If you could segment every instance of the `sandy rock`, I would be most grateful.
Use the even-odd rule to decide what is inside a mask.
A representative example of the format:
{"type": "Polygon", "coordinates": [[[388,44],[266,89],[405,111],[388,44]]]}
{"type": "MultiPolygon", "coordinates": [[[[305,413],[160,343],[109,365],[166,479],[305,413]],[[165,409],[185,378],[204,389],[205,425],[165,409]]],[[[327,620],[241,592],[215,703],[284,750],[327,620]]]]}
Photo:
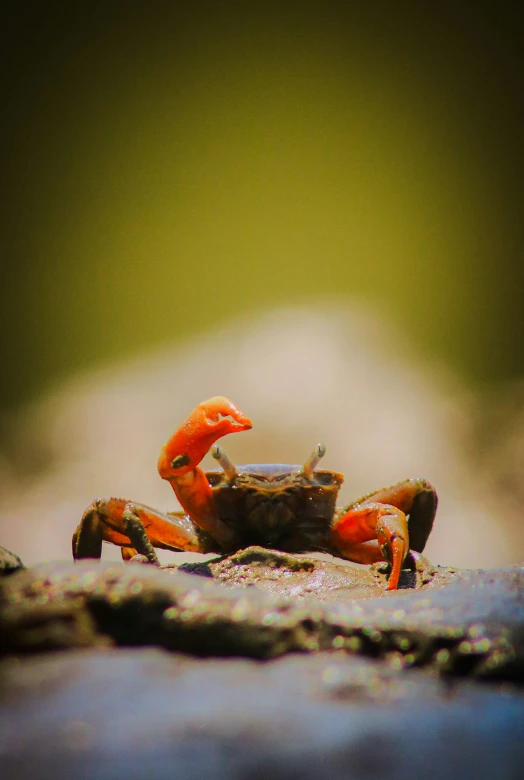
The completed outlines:
{"type": "MultiPolygon", "coordinates": [[[[214,578],[136,564],[116,565],[84,563],[42,566],[17,573],[0,581],[0,652],[7,653],[92,644],[102,641],[119,645],[153,645],[206,656],[238,655],[257,658],[269,658],[296,651],[305,652],[333,649],[384,658],[398,667],[429,666],[439,672],[511,678],[520,678],[524,667],[524,647],[521,642],[524,614],[518,591],[524,583],[524,567],[441,576],[414,590],[387,591],[369,581],[369,571],[363,571],[360,583],[356,572],[349,568],[344,597],[341,571],[332,574],[338,578],[338,600],[323,602],[311,595],[315,588],[308,588],[307,577],[315,582],[316,566],[307,570],[287,565],[271,570],[284,582],[280,594],[274,582],[273,592],[267,593],[257,587],[226,587],[214,578]],[[291,578],[302,598],[288,599],[291,578]]],[[[247,562],[237,558],[231,564],[243,569],[247,562]]],[[[322,562],[320,570],[330,575],[328,562],[322,562]]]]}
{"type": "MultiPolygon", "coordinates": [[[[179,570],[211,577],[227,585],[245,587],[255,586],[259,589],[282,597],[303,600],[313,597],[322,601],[354,600],[384,596],[389,568],[386,564],[370,566],[356,564],[323,554],[290,554],[258,547],[249,547],[234,554],[202,563],[189,563],[180,565],[179,570]]],[[[402,589],[441,584],[450,580],[453,576],[452,570],[431,565],[424,556],[419,555],[414,559],[408,560],[401,574],[398,588],[402,589]]]]}
{"type": "Polygon", "coordinates": [[[3,547],[0,547],[0,576],[8,575],[25,567],[19,557],[3,547]]]}
{"type": "Polygon", "coordinates": [[[523,763],[524,681],[524,566],[469,572],[436,569],[425,563],[411,579],[403,572],[405,583],[418,586],[389,592],[384,589],[384,574],[375,567],[348,566],[312,556],[284,554],[256,547],[203,563],[161,569],[137,563],[47,564],[19,571],[0,580],[0,770],[4,780],[80,778],[87,780],[148,777],[155,780],[171,777],[291,780],[296,777],[360,780],[374,776],[389,780],[460,780],[467,775],[482,780],[518,778],[523,763]]]}

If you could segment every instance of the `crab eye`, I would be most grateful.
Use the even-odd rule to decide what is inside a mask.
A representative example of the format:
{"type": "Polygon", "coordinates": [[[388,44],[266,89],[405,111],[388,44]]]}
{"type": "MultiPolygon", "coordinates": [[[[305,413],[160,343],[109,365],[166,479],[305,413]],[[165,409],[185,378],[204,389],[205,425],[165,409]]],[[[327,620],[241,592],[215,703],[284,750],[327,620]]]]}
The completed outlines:
{"type": "Polygon", "coordinates": [[[173,469],[177,469],[187,465],[191,462],[188,454],[185,454],[176,456],[171,462],[171,466],[173,469]]]}

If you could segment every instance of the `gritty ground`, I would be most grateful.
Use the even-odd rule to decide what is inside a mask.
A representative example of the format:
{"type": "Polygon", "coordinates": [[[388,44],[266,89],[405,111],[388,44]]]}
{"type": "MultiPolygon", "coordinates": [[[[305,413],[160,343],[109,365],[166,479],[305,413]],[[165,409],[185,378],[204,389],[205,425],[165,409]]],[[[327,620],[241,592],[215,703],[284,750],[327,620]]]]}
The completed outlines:
{"type": "Polygon", "coordinates": [[[521,736],[524,725],[524,567],[460,572],[432,567],[426,560],[403,574],[404,589],[385,592],[385,572],[378,567],[349,566],[316,556],[289,555],[254,547],[227,557],[162,569],[140,564],[49,564],[16,571],[0,578],[0,767],[4,778],[139,778],[147,770],[149,777],[288,778],[297,777],[376,778],[518,778],[524,755],[521,736]]]}

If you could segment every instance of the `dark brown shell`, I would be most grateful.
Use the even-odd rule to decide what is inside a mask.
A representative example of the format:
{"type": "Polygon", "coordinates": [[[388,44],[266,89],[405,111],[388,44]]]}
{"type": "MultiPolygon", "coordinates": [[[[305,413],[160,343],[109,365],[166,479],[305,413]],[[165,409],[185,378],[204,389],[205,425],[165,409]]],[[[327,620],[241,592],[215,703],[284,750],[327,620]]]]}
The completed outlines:
{"type": "Polygon", "coordinates": [[[305,477],[298,466],[286,464],[250,464],[237,467],[237,476],[231,483],[222,470],[205,472],[212,489],[220,519],[235,531],[245,546],[254,545],[277,548],[287,552],[297,552],[315,549],[327,549],[327,539],[335,511],[337,495],[343,480],[343,474],[327,470],[316,470],[310,479],[305,477]]]}

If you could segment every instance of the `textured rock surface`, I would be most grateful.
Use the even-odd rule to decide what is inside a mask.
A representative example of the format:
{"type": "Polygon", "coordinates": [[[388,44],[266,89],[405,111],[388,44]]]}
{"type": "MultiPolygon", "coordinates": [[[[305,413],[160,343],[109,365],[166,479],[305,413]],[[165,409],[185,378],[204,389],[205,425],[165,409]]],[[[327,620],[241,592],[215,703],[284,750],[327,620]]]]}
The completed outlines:
{"type": "MultiPolygon", "coordinates": [[[[213,578],[227,585],[245,587],[253,586],[279,596],[302,600],[314,597],[322,601],[352,600],[385,596],[384,591],[387,584],[386,574],[388,570],[384,564],[368,567],[320,554],[292,555],[259,547],[250,547],[235,554],[203,563],[191,563],[180,565],[180,570],[213,578]]],[[[418,555],[401,573],[399,584],[400,589],[439,585],[449,581],[453,576],[454,569],[440,567],[434,568],[424,556],[418,555]]]]}
{"type": "Polygon", "coordinates": [[[524,597],[524,567],[464,572],[433,569],[427,562],[418,570],[419,588],[386,593],[379,570],[249,548],[231,557],[161,570],[137,564],[50,564],[16,572],[0,580],[0,769],[1,778],[159,778],[344,778],[446,778],[519,778],[524,760],[524,597]]]}
{"type": "Polygon", "coordinates": [[[22,561],[19,557],[3,547],[0,547],[0,576],[7,575],[24,568],[22,561]]]}
{"type": "MultiPolygon", "coordinates": [[[[259,587],[228,588],[208,577],[138,565],[114,565],[90,563],[43,566],[15,573],[0,583],[0,649],[5,653],[106,643],[125,645],[154,644],[171,649],[203,655],[240,655],[257,658],[270,658],[292,651],[308,652],[335,648],[387,659],[396,666],[428,665],[446,672],[517,678],[522,674],[524,659],[520,642],[524,619],[524,604],[519,593],[524,584],[523,567],[457,575],[445,586],[436,579],[417,589],[386,593],[380,583],[370,583],[370,570],[360,570],[361,583],[356,586],[357,570],[348,568],[347,599],[324,603],[309,594],[307,581],[315,582],[317,563],[306,556],[286,556],[269,551],[264,561],[262,548],[250,548],[216,564],[223,570],[235,566],[253,576],[260,564],[278,560],[279,567],[269,569],[283,580],[283,593],[295,590],[295,599],[286,599],[277,593],[264,593],[259,587]]],[[[320,571],[328,577],[335,571],[340,595],[343,567],[319,561],[320,571]]]]}

